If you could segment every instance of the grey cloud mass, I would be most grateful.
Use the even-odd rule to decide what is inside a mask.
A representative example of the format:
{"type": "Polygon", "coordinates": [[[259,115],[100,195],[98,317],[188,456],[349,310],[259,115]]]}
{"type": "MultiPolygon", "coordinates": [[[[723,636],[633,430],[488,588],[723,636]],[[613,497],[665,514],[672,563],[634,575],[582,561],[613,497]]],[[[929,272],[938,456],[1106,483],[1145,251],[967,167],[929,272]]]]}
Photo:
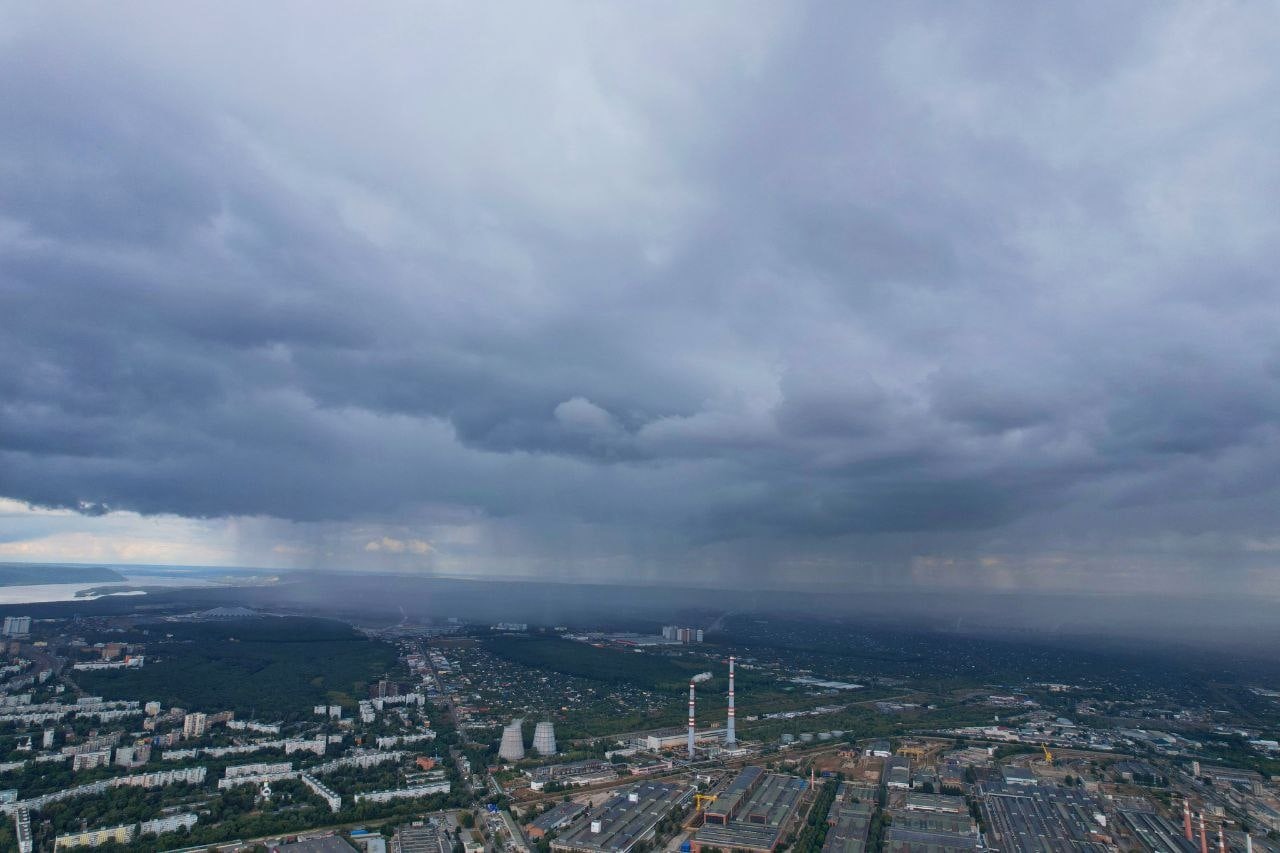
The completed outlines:
{"type": "Polygon", "coordinates": [[[33,506],[211,519],[264,518],[262,536],[322,541],[389,524],[431,547],[366,549],[476,566],[524,560],[531,571],[679,577],[690,573],[932,584],[948,573],[996,585],[1086,585],[1099,576],[1276,592],[1274,508],[1280,505],[1280,63],[1280,11],[1264,4],[950,5],[724,4],[549,4],[511,9],[409,5],[356,12],[288,4],[97,8],[49,3],[0,11],[0,493],[33,506]]]}

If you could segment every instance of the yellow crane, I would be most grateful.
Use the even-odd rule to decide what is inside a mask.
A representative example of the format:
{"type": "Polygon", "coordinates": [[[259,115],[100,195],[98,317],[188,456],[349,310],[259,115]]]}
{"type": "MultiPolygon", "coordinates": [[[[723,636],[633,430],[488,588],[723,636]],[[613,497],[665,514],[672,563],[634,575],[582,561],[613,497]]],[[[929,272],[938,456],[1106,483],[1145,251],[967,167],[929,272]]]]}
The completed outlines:
{"type": "Polygon", "coordinates": [[[1047,746],[1047,744],[1042,744],[1042,748],[1044,753],[1044,757],[1046,764],[1053,765],[1053,755],[1047,746]]]}
{"type": "Polygon", "coordinates": [[[695,803],[695,811],[690,814],[684,825],[685,829],[693,830],[702,825],[705,821],[705,815],[704,810],[706,805],[713,802],[717,799],[716,795],[710,794],[695,793],[694,797],[695,803]]]}

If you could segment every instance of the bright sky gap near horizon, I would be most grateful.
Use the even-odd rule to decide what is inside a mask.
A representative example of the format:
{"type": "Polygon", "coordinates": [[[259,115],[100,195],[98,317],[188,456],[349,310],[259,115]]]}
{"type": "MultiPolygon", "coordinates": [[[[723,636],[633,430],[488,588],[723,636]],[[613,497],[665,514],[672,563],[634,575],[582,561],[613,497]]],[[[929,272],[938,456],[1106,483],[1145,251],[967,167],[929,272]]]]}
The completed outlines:
{"type": "Polygon", "coordinates": [[[402,5],[310,15],[306,4],[99,6],[41,3],[0,10],[0,561],[353,568],[486,576],[807,587],[813,585],[1280,596],[1280,62],[1280,6],[1212,3],[1038,4],[549,4],[501,8],[402,5]]]}

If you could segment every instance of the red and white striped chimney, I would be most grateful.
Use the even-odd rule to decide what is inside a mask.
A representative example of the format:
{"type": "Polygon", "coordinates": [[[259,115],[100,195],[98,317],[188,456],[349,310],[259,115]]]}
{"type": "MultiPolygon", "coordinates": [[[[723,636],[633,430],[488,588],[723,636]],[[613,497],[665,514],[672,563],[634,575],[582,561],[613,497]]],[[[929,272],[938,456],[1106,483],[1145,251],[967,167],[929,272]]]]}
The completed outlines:
{"type": "Polygon", "coordinates": [[[734,680],[735,658],[730,655],[729,662],[729,677],[727,723],[725,745],[731,748],[736,746],[735,711],[735,695],[734,680]]]}
{"type": "MultiPolygon", "coordinates": [[[[691,761],[694,757],[695,727],[695,683],[691,679],[689,687],[689,707],[688,724],[687,747],[688,757],[691,761]]],[[[1207,851],[1202,851],[1202,853],[1207,853],[1207,851]]]]}

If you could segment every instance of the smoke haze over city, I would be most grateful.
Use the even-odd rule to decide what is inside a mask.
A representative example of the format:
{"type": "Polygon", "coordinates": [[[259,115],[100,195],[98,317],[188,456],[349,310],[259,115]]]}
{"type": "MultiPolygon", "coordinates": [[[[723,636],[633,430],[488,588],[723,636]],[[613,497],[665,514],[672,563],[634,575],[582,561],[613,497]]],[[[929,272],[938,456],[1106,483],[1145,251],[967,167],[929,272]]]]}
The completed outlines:
{"type": "Polygon", "coordinates": [[[307,16],[305,4],[120,7],[48,3],[0,10],[0,562],[245,566],[679,586],[991,593],[1195,597],[1262,606],[1280,596],[1280,212],[1279,7],[1192,3],[821,6],[805,4],[542,4],[499,8],[394,6],[307,16]]]}

